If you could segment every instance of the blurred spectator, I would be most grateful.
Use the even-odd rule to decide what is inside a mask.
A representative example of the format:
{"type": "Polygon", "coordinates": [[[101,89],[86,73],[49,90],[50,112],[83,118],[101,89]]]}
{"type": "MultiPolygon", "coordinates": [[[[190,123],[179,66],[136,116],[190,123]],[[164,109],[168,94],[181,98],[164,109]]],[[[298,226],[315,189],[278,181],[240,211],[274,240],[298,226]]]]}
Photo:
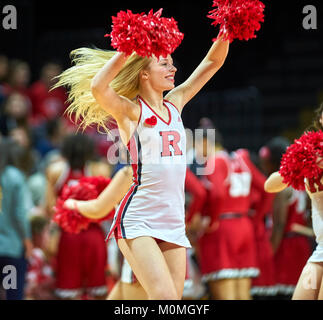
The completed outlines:
{"type": "MultiPolygon", "coordinates": [[[[16,153],[19,148],[10,141],[2,139],[0,143],[0,189],[1,193],[0,212],[0,270],[9,265],[15,266],[16,272],[16,288],[3,288],[6,292],[6,299],[11,300],[21,300],[24,296],[24,292],[25,276],[27,264],[27,260],[31,255],[32,245],[31,238],[30,225],[27,216],[29,209],[28,203],[30,203],[27,198],[29,194],[26,190],[25,178],[21,171],[15,167],[15,160],[20,157],[16,153]]],[[[5,282],[3,278],[6,276],[0,271],[0,285],[2,286],[5,282]]],[[[13,286],[15,281],[10,281],[13,286]]]]}
{"type": "Polygon", "coordinates": [[[0,133],[5,136],[9,135],[9,131],[17,127],[23,127],[21,126],[28,127],[28,116],[30,111],[28,101],[24,96],[19,93],[14,93],[9,95],[2,106],[0,110],[0,133]]]}
{"type": "MultiPolygon", "coordinates": [[[[7,96],[15,92],[17,92],[23,95],[27,98],[29,99],[29,93],[28,88],[30,80],[30,68],[29,66],[26,62],[16,59],[9,61],[9,69],[7,81],[4,85],[4,92],[6,96],[7,96]]],[[[30,104],[30,101],[27,102],[30,104]]]]}
{"type": "Polygon", "coordinates": [[[7,56],[0,54],[0,85],[1,85],[6,81],[8,74],[9,66],[9,62],[7,56]]]}
{"type": "Polygon", "coordinates": [[[26,290],[25,290],[27,299],[44,300],[54,299],[54,279],[53,270],[47,260],[46,251],[49,239],[49,223],[48,219],[42,216],[35,216],[30,219],[32,236],[33,248],[29,262],[27,276],[26,290]]]}
{"type": "Polygon", "coordinates": [[[0,105],[2,104],[5,98],[4,86],[3,85],[7,79],[8,73],[9,64],[8,59],[5,55],[1,54],[0,55],[0,105]]]}
{"type": "Polygon", "coordinates": [[[36,172],[39,161],[39,156],[37,152],[32,148],[31,138],[31,134],[27,127],[17,127],[10,130],[9,135],[13,141],[15,141],[21,148],[20,150],[21,154],[20,158],[20,162],[18,163],[19,169],[21,169],[27,177],[36,172]]]}
{"type": "Polygon", "coordinates": [[[62,144],[63,139],[67,132],[65,122],[62,118],[54,118],[49,120],[45,123],[45,127],[46,131],[44,135],[37,137],[35,143],[35,147],[43,158],[47,153],[55,150],[59,150],[62,144]]]}
{"type": "Polygon", "coordinates": [[[32,116],[35,121],[41,122],[63,116],[63,111],[64,113],[66,107],[65,103],[67,98],[66,90],[62,87],[56,88],[50,91],[50,88],[58,81],[54,78],[59,75],[62,71],[61,65],[55,62],[47,62],[42,67],[39,80],[32,84],[30,91],[30,95],[32,103],[32,116]]]}

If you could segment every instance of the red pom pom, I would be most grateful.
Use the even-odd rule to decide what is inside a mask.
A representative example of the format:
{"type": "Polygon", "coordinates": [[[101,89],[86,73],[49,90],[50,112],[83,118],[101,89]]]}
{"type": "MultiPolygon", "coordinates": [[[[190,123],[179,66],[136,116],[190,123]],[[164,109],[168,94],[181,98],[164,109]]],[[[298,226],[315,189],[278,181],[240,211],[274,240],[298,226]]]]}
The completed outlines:
{"type": "Polygon", "coordinates": [[[256,38],[255,32],[259,30],[261,26],[260,23],[264,21],[264,15],[263,13],[265,6],[261,1],[257,0],[213,0],[213,6],[218,8],[210,11],[208,17],[215,20],[211,24],[215,26],[220,25],[220,32],[217,38],[212,40],[214,41],[223,35],[223,40],[229,40],[231,43],[234,39],[245,40],[256,38]]]}
{"type": "Polygon", "coordinates": [[[102,177],[84,177],[79,180],[77,184],[71,186],[65,185],[62,191],[61,195],[58,199],[54,208],[55,213],[53,219],[56,223],[62,227],[62,229],[68,232],[76,234],[83,230],[87,229],[90,223],[98,223],[102,221],[107,219],[114,210],[108,214],[104,218],[98,219],[90,219],[82,215],[76,210],[71,210],[64,207],[64,203],[67,199],[84,200],[89,200],[97,198],[98,196],[105,188],[110,182],[112,180],[102,177]]]}
{"type": "MultiPolygon", "coordinates": [[[[323,170],[317,166],[317,157],[323,157],[323,134],[322,130],[317,132],[308,132],[303,134],[300,138],[295,140],[293,144],[288,147],[285,154],[282,157],[281,164],[279,172],[283,178],[283,182],[298,190],[305,190],[305,178],[309,179],[309,185],[311,189],[314,187],[314,183],[320,185],[320,179],[323,174],[323,170]]],[[[315,189],[310,191],[315,193],[315,189]]]]}
{"type": "Polygon", "coordinates": [[[134,52],[143,57],[155,55],[157,58],[161,56],[165,57],[173,52],[179,45],[183,39],[184,35],[183,33],[179,32],[176,21],[172,18],[161,17],[162,9],[161,9],[154,14],[152,9],[147,15],[143,13],[135,14],[130,10],[118,12],[117,16],[112,18],[113,24],[111,33],[104,36],[111,37],[111,46],[120,52],[124,52],[126,55],[130,55],[134,52]]]}

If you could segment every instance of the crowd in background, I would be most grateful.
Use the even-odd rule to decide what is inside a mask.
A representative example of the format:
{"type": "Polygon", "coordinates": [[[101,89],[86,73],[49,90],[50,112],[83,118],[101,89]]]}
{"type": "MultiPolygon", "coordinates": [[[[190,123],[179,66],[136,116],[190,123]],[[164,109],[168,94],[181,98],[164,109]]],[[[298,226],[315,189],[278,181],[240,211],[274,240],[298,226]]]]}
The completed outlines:
{"type": "MultiPolygon", "coordinates": [[[[107,150],[112,144],[105,135],[97,132],[96,128],[88,128],[83,134],[76,135],[77,127],[64,112],[67,106],[67,93],[64,88],[50,89],[55,84],[55,77],[61,73],[63,67],[55,61],[44,62],[37,80],[30,84],[31,70],[26,61],[12,60],[0,54],[0,175],[1,179],[0,198],[0,297],[10,299],[53,299],[76,298],[71,296],[57,293],[57,274],[60,263],[59,245],[61,234],[58,227],[52,220],[54,203],[59,193],[58,184],[62,183],[62,178],[66,165],[82,171],[85,167],[92,167],[89,174],[111,177],[121,168],[120,164],[111,166],[106,158],[107,150]],[[20,276],[17,283],[18,289],[4,290],[5,276],[4,269],[6,265],[15,265],[20,276]],[[73,160],[78,159],[79,163],[73,165],[73,160]]],[[[247,299],[246,288],[253,299],[290,299],[302,269],[313,249],[314,241],[310,231],[311,224],[306,193],[289,190],[276,196],[268,195],[259,187],[272,172],[278,170],[281,155],[290,143],[281,137],[273,139],[257,152],[239,151],[231,154],[224,149],[225,143],[218,132],[215,143],[211,146],[206,135],[195,144],[196,149],[187,150],[193,164],[188,167],[194,173],[204,167],[195,159],[203,158],[206,148],[212,149],[217,170],[210,176],[196,175],[203,191],[197,195],[186,186],[187,231],[193,247],[188,252],[188,272],[184,290],[184,299],[247,299]],[[238,270],[249,269],[247,274],[239,273],[238,277],[251,282],[237,284],[229,281],[238,278],[230,264],[230,258],[225,258],[217,254],[226,252],[224,241],[239,237],[243,238],[242,243],[249,253],[246,260],[242,255],[241,260],[250,261],[250,265],[240,266],[238,270]],[[232,178],[238,186],[233,193],[226,197],[217,191],[227,189],[227,180],[221,177],[223,162],[235,173],[232,178]],[[219,202],[224,209],[233,198],[238,198],[237,207],[244,206],[240,216],[221,216],[219,202]],[[217,272],[208,268],[216,263],[217,272]],[[217,243],[215,247],[205,248],[211,243],[217,243]],[[224,260],[217,265],[216,258],[224,260]],[[244,288],[239,291],[234,285],[244,288]],[[207,216],[208,224],[204,223],[207,216]]],[[[121,258],[114,244],[104,243],[107,253],[105,259],[106,291],[96,291],[95,297],[104,298],[121,276],[121,258]]],[[[200,123],[201,129],[215,129],[210,121],[203,119],[200,123]]],[[[109,221],[100,225],[105,235],[109,229],[109,221]]],[[[90,299],[92,295],[84,293],[76,296],[81,299],[90,299]]],[[[236,241],[234,250],[241,251],[236,241]]]]}

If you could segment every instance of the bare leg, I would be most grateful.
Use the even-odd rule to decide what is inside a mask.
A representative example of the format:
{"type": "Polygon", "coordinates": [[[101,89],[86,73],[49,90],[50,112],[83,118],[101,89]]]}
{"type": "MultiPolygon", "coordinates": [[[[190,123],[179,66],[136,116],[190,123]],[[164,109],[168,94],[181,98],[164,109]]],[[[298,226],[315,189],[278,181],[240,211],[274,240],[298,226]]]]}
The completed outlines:
{"type": "Polygon", "coordinates": [[[181,299],[183,294],[184,286],[186,271],[186,248],[170,243],[166,242],[160,242],[159,246],[164,256],[169,269],[177,291],[178,299],[181,299]]]}
{"type": "Polygon", "coordinates": [[[139,282],[138,281],[136,282],[131,284],[127,283],[121,283],[123,295],[124,300],[147,300],[148,298],[147,294],[139,282]]]}
{"type": "Polygon", "coordinates": [[[210,281],[209,284],[212,297],[212,299],[217,300],[235,300],[236,298],[236,279],[221,279],[223,280],[210,281]]]}
{"type": "Polygon", "coordinates": [[[147,293],[149,299],[162,300],[174,300],[178,299],[178,294],[170,271],[165,258],[161,250],[155,240],[151,237],[144,236],[133,239],[118,239],[118,245],[122,253],[129,263],[139,282],[147,293]]]}
{"type": "Polygon", "coordinates": [[[251,285],[251,279],[249,278],[242,278],[236,280],[237,288],[237,295],[236,299],[239,300],[252,300],[250,293],[251,285]]]}
{"type": "Polygon", "coordinates": [[[323,271],[323,263],[316,263],[308,262],[305,266],[303,270],[299,279],[293,295],[292,300],[317,300],[319,296],[320,289],[322,281],[323,271]]]}

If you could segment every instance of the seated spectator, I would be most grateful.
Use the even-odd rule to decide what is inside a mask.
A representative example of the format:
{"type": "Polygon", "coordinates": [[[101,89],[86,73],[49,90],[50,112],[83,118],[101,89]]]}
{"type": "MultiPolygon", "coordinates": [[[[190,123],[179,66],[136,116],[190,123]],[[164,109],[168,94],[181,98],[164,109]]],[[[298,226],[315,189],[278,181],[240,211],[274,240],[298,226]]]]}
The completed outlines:
{"type": "Polygon", "coordinates": [[[2,104],[5,99],[6,95],[5,96],[4,88],[3,84],[4,84],[7,78],[8,74],[8,58],[4,55],[0,53],[0,105],[2,104]]]}
{"type": "MultiPolygon", "coordinates": [[[[9,68],[7,80],[4,84],[4,92],[6,96],[11,94],[17,92],[29,99],[29,90],[28,88],[30,80],[30,68],[27,62],[16,59],[9,62],[9,68]]],[[[30,105],[30,103],[32,102],[28,101],[30,105]]]]}
{"type": "Polygon", "coordinates": [[[62,71],[62,67],[58,63],[54,62],[47,62],[42,67],[40,76],[39,80],[32,84],[30,91],[30,95],[32,103],[32,114],[33,120],[37,122],[41,122],[59,117],[61,117],[66,107],[65,103],[67,98],[66,90],[62,87],[56,88],[50,91],[51,87],[56,83],[55,77],[59,75],[62,71]]]}
{"type": "Polygon", "coordinates": [[[36,172],[38,168],[40,156],[32,147],[31,140],[31,134],[28,128],[24,127],[17,127],[10,130],[9,135],[12,139],[14,141],[21,147],[21,156],[19,164],[19,167],[27,177],[36,172]]]}
{"type": "Polygon", "coordinates": [[[55,298],[53,294],[54,286],[54,276],[52,267],[50,265],[46,256],[46,250],[49,238],[49,223],[48,219],[42,216],[35,216],[30,219],[32,236],[33,247],[29,261],[28,270],[27,268],[26,287],[25,294],[27,299],[40,300],[47,300],[55,298]]]}
{"type": "Polygon", "coordinates": [[[49,152],[54,151],[52,150],[57,150],[61,147],[62,141],[67,132],[65,122],[62,118],[55,118],[46,122],[45,127],[45,132],[43,135],[39,130],[38,132],[39,134],[35,142],[35,147],[39,153],[42,158],[49,152]]]}
{"type": "Polygon", "coordinates": [[[8,136],[9,132],[13,129],[17,127],[23,127],[21,126],[27,127],[28,125],[29,105],[28,101],[24,96],[19,93],[14,93],[9,95],[5,101],[0,111],[0,133],[5,136],[8,136]]]}

